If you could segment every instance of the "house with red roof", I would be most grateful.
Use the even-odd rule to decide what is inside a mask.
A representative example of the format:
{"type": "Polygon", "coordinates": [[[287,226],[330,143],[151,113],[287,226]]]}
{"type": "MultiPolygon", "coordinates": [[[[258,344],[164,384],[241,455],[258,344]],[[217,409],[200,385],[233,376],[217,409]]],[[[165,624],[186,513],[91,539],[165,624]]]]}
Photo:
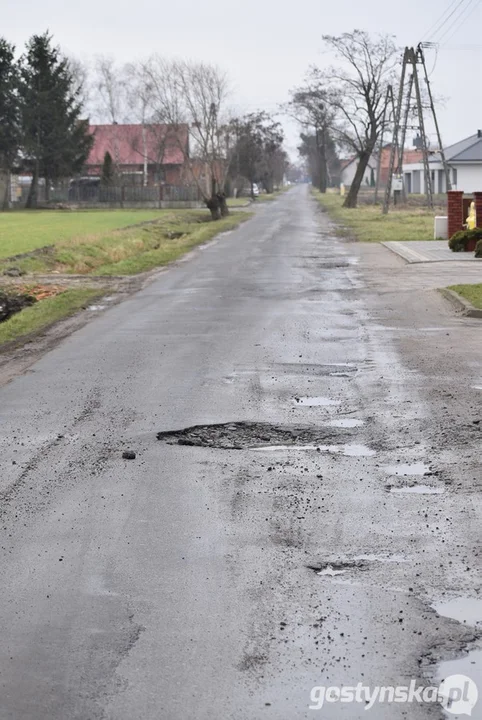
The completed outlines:
{"type": "Polygon", "coordinates": [[[100,177],[106,153],[110,153],[116,173],[123,185],[156,186],[163,184],[179,186],[183,184],[186,178],[186,159],[189,155],[189,134],[187,125],[174,126],[165,124],[116,124],[89,125],[89,131],[94,137],[94,143],[86,163],[86,174],[93,177],[100,177]]]}

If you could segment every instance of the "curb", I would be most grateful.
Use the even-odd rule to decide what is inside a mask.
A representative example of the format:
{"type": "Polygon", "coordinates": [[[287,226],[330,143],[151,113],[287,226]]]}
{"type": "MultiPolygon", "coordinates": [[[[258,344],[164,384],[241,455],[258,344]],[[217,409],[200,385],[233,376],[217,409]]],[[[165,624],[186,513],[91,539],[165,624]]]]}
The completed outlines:
{"type": "Polygon", "coordinates": [[[453,307],[467,317],[482,318],[482,309],[476,308],[469,302],[453,291],[447,288],[441,288],[437,290],[451,303],[453,307]]]}

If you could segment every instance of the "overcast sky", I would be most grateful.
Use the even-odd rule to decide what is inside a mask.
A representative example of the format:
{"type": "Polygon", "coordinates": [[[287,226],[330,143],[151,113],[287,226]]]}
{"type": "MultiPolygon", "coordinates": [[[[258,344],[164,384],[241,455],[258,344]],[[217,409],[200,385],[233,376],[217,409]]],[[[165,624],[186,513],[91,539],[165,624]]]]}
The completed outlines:
{"type": "MultiPolygon", "coordinates": [[[[49,29],[63,50],[85,60],[96,54],[114,55],[121,63],[157,52],[166,55],[214,62],[227,72],[232,82],[234,102],[246,111],[258,109],[275,110],[288,96],[289,89],[299,84],[310,64],[329,65],[333,59],[323,51],[322,34],[340,34],[358,28],[373,32],[394,33],[400,46],[413,45],[421,40],[442,42],[439,52],[427,51],[427,61],[434,93],[445,98],[445,106],[439,108],[439,117],[444,143],[450,144],[482,128],[482,93],[480,89],[480,76],[482,69],[481,0],[407,0],[389,3],[385,0],[300,0],[293,2],[274,0],[242,0],[222,2],[218,0],[174,0],[155,2],[151,0],[86,0],[78,4],[61,0],[23,0],[20,4],[7,0],[2,4],[0,32],[20,50],[30,35],[49,29]]],[[[296,146],[297,132],[288,126],[288,143],[293,156],[296,146]]]]}

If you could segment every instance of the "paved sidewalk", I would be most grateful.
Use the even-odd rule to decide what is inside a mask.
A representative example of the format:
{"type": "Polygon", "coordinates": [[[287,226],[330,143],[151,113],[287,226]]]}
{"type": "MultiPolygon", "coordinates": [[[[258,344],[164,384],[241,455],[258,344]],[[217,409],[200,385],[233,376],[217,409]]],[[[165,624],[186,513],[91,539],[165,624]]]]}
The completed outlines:
{"type": "Polygon", "coordinates": [[[447,241],[411,241],[407,242],[391,241],[381,243],[387,248],[401,257],[409,263],[443,262],[452,261],[480,261],[474,257],[474,252],[467,252],[454,253],[448,247],[447,241]]]}

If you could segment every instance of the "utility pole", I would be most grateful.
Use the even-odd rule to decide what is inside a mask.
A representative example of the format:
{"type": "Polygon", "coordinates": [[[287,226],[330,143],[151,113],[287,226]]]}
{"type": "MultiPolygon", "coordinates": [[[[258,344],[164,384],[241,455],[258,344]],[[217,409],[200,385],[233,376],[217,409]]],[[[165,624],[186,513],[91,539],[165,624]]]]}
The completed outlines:
{"type": "Polygon", "coordinates": [[[427,138],[426,136],[421,93],[417,67],[417,56],[413,48],[410,51],[410,61],[413,66],[413,78],[415,89],[416,98],[418,110],[418,116],[422,148],[424,171],[424,184],[427,197],[428,208],[433,209],[433,192],[430,168],[429,165],[427,138]]]}
{"type": "Polygon", "coordinates": [[[431,88],[425,61],[423,49],[424,45],[420,43],[417,48],[417,54],[420,59],[424,72],[424,77],[428,93],[430,105],[436,130],[439,147],[446,180],[446,191],[450,191],[452,188],[450,177],[450,169],[447,163],[436,113],[431,88]]]}
{"type": "Polygon", "coordinates": [[[406,72],[408,61],[408,55],[409,49],[405,48],[402,67],[398,99],[394,121],[394,126],[391,149],[390,153],[389,170],[387,181],[383,210],[384,215],[388,213],[391,196],[393,174],[395,165],[395,154],[398,143],[399,130],[402,106],[406,72]]]}
{"type": "Polygon", "coordinates": [[[430,109],[437,133],[438,142],[446,179],[447,190],[451,190],[450,170],[446,161],[443,145],[428,77],[422,45],[420,44],[417,49],[406,47],[404,53],[397,108],[395,119],[392,144],[390,156],[389,173],[383,209],[384,215],[388,212],[391,199],[392,183],[395,166],[398,174],[403,174],[403,158],[408,122],[411,106],[413,89],[415,89],[415,98],[423,158],[424,174],[424,185],[428,207],[433,210],[433,188],[429,160],[429,150],[425,126],[425,122],[420,81],[418,69],[419,64],[423,67],[423,72],[430,102],[430,109]],[[408,66],[411,66],[411,73],[409,78],[406,96],[406,105],[402,126],[401,119],[406,76],[408,66]],[[399,148],[398,141],[401,131],[401,142],[399,148]],[[394,161],[398,150],[397,162],[394,161]]]}

